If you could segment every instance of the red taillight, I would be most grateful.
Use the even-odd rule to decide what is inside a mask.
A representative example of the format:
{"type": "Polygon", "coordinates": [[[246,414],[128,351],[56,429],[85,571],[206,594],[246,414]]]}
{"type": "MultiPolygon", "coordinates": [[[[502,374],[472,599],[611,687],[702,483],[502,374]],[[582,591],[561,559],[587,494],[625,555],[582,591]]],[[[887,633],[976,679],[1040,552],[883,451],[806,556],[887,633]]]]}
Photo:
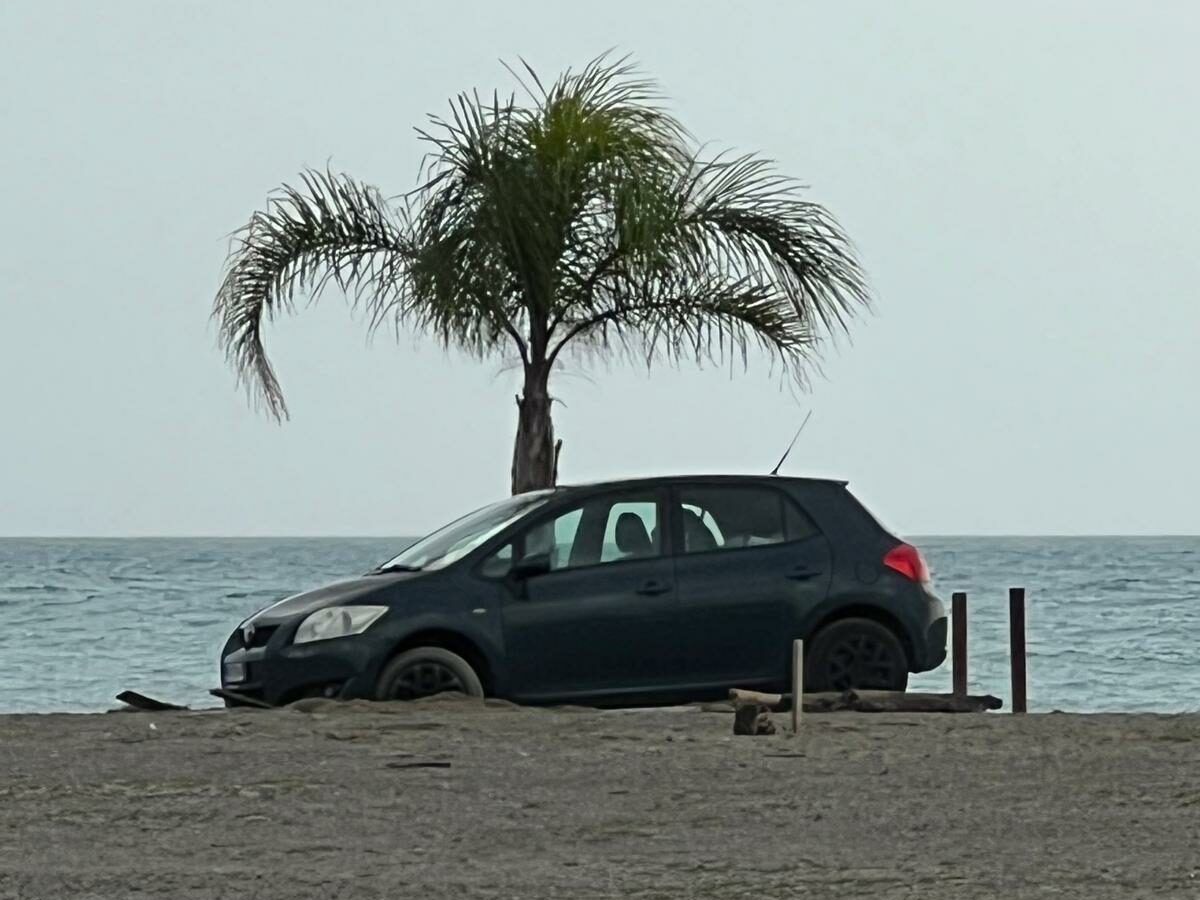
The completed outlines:
{"type": "Polygon", "coordinates": [[[929,571],[925,561],[919,551],[910,544],[900,544],[887,553],[883,560],[884,565],[898,572],[911,580],[924,584],[929,583],[930,579],[929,571]]]}

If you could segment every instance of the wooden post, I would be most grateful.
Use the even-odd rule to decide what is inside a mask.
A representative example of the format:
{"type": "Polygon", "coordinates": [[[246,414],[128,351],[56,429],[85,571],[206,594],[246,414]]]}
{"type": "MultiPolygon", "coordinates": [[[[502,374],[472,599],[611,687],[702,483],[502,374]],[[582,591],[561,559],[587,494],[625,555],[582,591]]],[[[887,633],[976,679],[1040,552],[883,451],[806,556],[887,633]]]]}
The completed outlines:
{"type": "Polygon", "coordinates": [[[798,733],[803,706],[803,641],[797,638],[793,643],[792,666],[792,693],[791,726],[793,735],[798,733]]]}
{"type": "Polygon", "coordinates": [[[1025,622],[1025,588],[1011,588],[1009,592],[1010,638],[1012,693],[1012,710],[1014,714],[1022,714],[1027,712],[1025,622]]]}
{"type": "Polygon", "coordinates": [[[955,592],[952,596],[952,668],[953,694],[958,697],[966,697],[968,688],[967,616],[967,594],[963,592],[955,592]]]}

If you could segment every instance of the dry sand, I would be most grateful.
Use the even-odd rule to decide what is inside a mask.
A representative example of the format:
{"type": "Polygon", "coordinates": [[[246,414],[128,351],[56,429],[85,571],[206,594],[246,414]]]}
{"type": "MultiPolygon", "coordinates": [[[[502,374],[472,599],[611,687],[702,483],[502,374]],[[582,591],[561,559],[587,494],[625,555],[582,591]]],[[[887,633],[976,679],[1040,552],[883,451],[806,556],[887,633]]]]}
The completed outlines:
{"type": "Polygon", "coordinates": [[[1063,897],[1200,897],[1200,716],[808,715],[801,736],[732,737],[730,715],[698,709],[618,712],[519,709],[460,699],[404,705],[315,703],[303,710],[0,717],[0,897],[7,898],[425,898],[754,898],[799,896],[892,898],[1063,897]]]}

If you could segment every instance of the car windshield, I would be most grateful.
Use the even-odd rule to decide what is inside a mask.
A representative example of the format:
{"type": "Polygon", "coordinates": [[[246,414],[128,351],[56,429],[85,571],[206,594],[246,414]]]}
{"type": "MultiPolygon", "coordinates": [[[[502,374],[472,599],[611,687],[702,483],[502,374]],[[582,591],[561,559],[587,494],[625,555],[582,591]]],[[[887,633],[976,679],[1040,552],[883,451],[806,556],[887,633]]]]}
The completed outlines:
{"type": "Polygon", "coordinates": [[[379,567],[377,571],[398,570],[423,570],[440,569],[456,561],[516,520],[545,503],[554,490],[545,490],[520,494],[479,509],[424,537],[379,567]]]}

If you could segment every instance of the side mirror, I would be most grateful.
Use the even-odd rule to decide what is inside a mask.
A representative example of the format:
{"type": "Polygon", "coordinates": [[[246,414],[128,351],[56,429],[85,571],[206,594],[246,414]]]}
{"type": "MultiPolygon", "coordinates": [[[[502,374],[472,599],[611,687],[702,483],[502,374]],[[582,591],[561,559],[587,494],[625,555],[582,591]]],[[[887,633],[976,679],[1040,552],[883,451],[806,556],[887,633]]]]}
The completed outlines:
{"type": "Polygon", "coordinates": [[[520,580],[528,579],[535,576],[547,574],[551,571],[551,558],[549,553],[528,554],[514,564],[510,573],[513,578],[520,580]]]}

